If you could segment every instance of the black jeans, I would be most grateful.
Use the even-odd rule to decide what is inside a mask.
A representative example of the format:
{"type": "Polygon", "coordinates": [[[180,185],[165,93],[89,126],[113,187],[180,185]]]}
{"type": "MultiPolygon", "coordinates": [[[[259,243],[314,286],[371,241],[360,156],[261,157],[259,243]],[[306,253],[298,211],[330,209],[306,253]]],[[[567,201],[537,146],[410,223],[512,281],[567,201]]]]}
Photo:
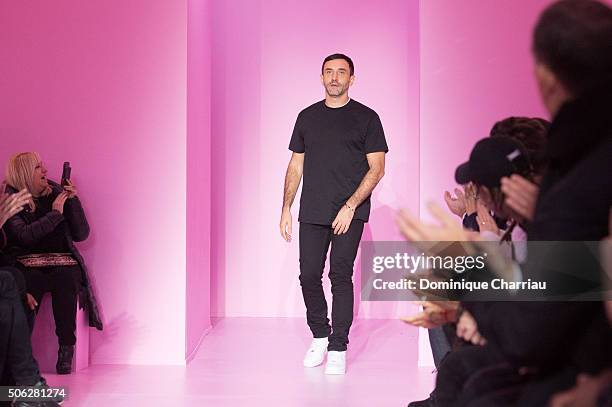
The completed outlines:
{"type": "Polygon", "coordinates": [[[354,263],[365,222],[358,220],[353,220],[346,234],[334,235],[331,226],[300,223],[299,236],[300,264],[300,274],[299,278],[307,311],[307,323],[315,338],[329,337],[328,351],[343,351],[347,349],[349,331],[353,318],[354,295],[352,278],[354,263]],[[322,277],[330,243],[331,247],[329,276],[332,287],[332,327],[329,323],[327,305],[322,285],[322,277]]]}
{"type": "Polygon", "coordinates": [[[41,379],[37,364],[32,355],[29,327],[24,313],[23,306],[13,273],[5,269],[0,269],[0,378],[5,373],[10,374],[17,385],[34,385],[41,379]]]}
{"type": "Polygon", "coordinates": [[[52,306],[56,329],[59,345],[75,345],[76,341],[75,331],[76,327],[77,298],[81,282],[81,270],[79,266],[64,266],[60,267],[26,268],[24,272],[28,292],[32,295],[40,305],[43,295],[47,292],[51,293],[52,306]]]}

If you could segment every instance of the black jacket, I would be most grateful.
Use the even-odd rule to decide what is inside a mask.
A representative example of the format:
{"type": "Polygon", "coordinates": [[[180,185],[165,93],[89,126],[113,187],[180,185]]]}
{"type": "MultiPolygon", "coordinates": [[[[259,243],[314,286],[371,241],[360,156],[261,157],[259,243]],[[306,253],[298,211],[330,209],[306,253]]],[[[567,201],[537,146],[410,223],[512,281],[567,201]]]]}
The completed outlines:
{"type": "Polygon", "coordinates": [[[548,168],[541,185],[534,219],[527,231],[530,240],[543,241],[598,241],[608,235],[608,221],[610,208],[612,204],[612,84],[565,104],[560,110],[549,129],[547,150],[548,168]]]}
{"type": "MultiPolygon", "coordinates": [[[[608,235],[608,221],[612,198],[612,83],[564,105],[557,114],[549,131],[547,150],[549,166],[541,185],[534,219],[528,230],[529,240],[569,241],[598,241],[608,235]]],[[[520,366],[531,366],[544,370],[554,369],[561,365],[572,365],[581,371],[596,372],[612,365],[612,330],[608,324],[602,302],[516,303],[465,304],[466,309],[470,310],[477,321],[481,333],[513,363],[520,366]]]]}
{"type": "MultiPolygon", "coordinates": [[[[8,247],[5,251],[13,257],[29,253],[28,248],[34,246],[44,237],[50,233],[64,221],[68,227],[64,228],[66,242],[72,254],[77,261],[82,271],[82,286],[80,292],[80,307],[85,308],[88,314],[90,326],[102,330],[103,326],[100,313],[95,294],[91,285],[86,266],[83,258],[73,243],[85,240],[89,236],[90,230],[85,214],[79,199],[77,197],[66,200],[63,213],[53,210],[37,219],[29,212],[23,211],[9,219],[5,226],[8,238],[8,247]]],[[[52,190],[53,199],[64,189],[58,184],[49,180],[52,190]]],[[[18,192],[7,186],[7,191],[13,193],[18,192]]]]}

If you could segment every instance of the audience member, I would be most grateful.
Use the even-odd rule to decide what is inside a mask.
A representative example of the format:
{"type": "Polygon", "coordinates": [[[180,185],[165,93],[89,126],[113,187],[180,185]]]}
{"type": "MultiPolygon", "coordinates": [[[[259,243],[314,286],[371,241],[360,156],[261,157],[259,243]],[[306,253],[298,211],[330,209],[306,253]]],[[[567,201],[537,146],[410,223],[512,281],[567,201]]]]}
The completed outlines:
{"type": "Polygon", "coordinates": [[[74,243],[85,240],[89,234],[89,226],[75,188],[70,182],[63,188],[58,184],[47,179],[47,171],[38,154],[29,152],[15,155],[8,161],[6,179],[9,188],[14,192],[21,189],[27,189],[32,196],[25,210],[8,220],[6,228],[9,239],[9,251],[17,260],[18,264],[24,271],[28,293],[32,294],[38,307],[45,293],[50,291],[59,347],[56,369],[58,374],[70,374],[74,352],[76,324],[77,296],[81,292],[81,306],[88,308],[90,325],[102,329],[94,297],[90,289],[84,262],[74,243]]]}
{"type": "MultiPolygon", "coordinates": [[[[607,175],[612,173],[612,114],[609,103],[612,92],[612,10],[605,4],[591,0],[562,0],[551,5],[541,15],[534,32],[533,48],[536,61],[536,77],[544,103],[554,119],[549,131],[545,158],[547,169],[541,184],[528,234],[529,240],[594,241],[607,236],[608,215],[612,202],[612,179],[607,175]]],[[[568,389],[575,385],[579,373],[600,377],[612,366],[612,331],[601,302],[497,302],[484,307],[469,303],[463,304],[475,318],[479,330],[487,341],[485,346],[464,348],[450,354],[440,367],[436,387],[436,405],[539,406],[547,404],[552,394],[568,389]]],[[[434,206],[433,212],[444,224],[437,229],[421,224],[407,213],[400,215],[399,223],[406,236],[456,237],[460,233],[450,224],[447,215],[434,206]]]]}
{"type": "MultiPolygon", "coordinates": [[[[19,289],[15,277],[20,275],[19,270],[3,265],[0,269],[0,380],[0,385],[5,386],[11,384],[19,386],[31,386],[42,389],[48,387],[44,379],[40,375],[37,363],[32,354],[28,325],[21,302],[24,288],[19,289]]],[[[7,220],[21,211],[31,198],[30,194],[26,190],[10,195],[5,193],[5,187],[3,183],[0,188],[0,254],[6,243],[6,238],[3,228],[7,220]]],[[[61,397],[47,402],[26,402],[18,401],[12,404],[18,407],[36,406],[43,407],[58,406],[57,402],[61,402],[61,397]]]]}

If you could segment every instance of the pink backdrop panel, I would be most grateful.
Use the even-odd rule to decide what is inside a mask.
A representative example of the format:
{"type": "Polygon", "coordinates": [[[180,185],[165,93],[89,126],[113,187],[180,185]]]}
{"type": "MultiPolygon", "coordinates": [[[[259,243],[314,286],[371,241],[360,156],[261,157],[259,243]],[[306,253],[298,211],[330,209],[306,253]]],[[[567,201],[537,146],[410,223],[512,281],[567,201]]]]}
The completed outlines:
{"type": "Polygon", "coordinates": [[[204,333],[210,328],[210,258],[211,236],[211,129],[210,125],[211,115],[211,0],[188,0],[187,73],[187,230],[187,241],[186,332],[186,358],[190,359],[204,333]]]}
{"type": "Polygon", "coordinates": [[[487,136],[494,122],[509,116],[534,116],[547,117],[541,104],[533,74],[533,62],[530,50],[531,34],[538,15],[550,1],[546,0],[499,1],[471,0],[452,2],[441,0],[421,2],[421,128],[420,161],[421,184],[420,194],[423,218],[429,217],[423,206],[426,202],[432,200],[444,205],[443,190],[455,187],[454,172],[457,166],[466,160],[475,142],[487,136]]]}
{"type": "Polygon", "coordinates": [[[3,64],[0,79],[0,160],[2,167],[11,153],[36,149],[41,153],[49,168],[51,178],[59,178],[63,161],[69,161],[92,228],[91,238],[79,245],[94,277],[106,323],[104,333],[92,332],[91,363],[179,364],[185,361],[185,243],[186,69],[186,3],[160,0],[123,0],[95,1],[60,0],[52,2],[4,2],[0,14],[0,60],[3,64]]]}
{"type": "MultiPolygon", "coordinates": [[[[299,194],[294,205],[293,243],[287,244],[280,238],[278,225],[282,200],[283,180],[291,152],[286,148],[299,110],[325,97],[319,79],[323,57],[340,51],[352,57],[356,66],[356,81],[350,96],[375,109],[381,117],[390,147],[386,175],[374,193],[371,220],[364,233],[364,240],[396,240],[400,238],[393,221],[395,208],[405,206],[418,211],[419,170],[418,57],[418,1],[385,0],[384,7],[377,1],[359,1],[329,17],[329,4],[323,0],[309,2],[272,0],[260,1],[233,0],[215,5],[213,53],[213,118],[213,234],[213,314],[230,316],[304,316],[304,309],[298,278],[298,222],[299,194]]],[[[360,315],[378,317],[393,316],[397,314],[396,304],[362,304],[358,307],[360,315]]],[[[356,272],[355,280],[358,287],[361,279],[356,272]]]]}
{"type": "MultiPolygon", "coordinates": [[[[260,34],[259,1],[230,0],[213,2],[212,67],[212,104],[211,108],[212,122],[212,178],[211,182],[212,196],[211,288],[212,315],[225,317],[226,289],[228,270],[233,265],[229,258],[248,257],[244,247],[258,244],[255,227],[258,207],[256,203],[258,175],[255,168],[250,167],[252,160],[259,160],[261,152],[259,148],[259,111],[260,97],[259,86],[260,34]]],[[[232,271],[241,275],[259,273],[255,258],[250,269],[232,271]]],[[[241,294],[243,287],[232,287],[241,294]]]]}

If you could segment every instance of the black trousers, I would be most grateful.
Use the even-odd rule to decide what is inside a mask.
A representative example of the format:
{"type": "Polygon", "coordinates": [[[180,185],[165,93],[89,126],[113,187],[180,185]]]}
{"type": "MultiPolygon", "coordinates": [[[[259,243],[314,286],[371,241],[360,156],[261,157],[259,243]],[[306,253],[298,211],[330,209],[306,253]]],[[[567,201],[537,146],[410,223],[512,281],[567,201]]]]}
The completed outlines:
{"type": "Polygon", "coordinates": [[[488,345],[483,346],[465,346],[448,354],[441,364],[436,381],[436,389],[432,394],[437,407],[451,406],[456,407],[467,406],[471,407],[506,406],[537,407],[547,405],[550,397],[557,392],[570,388],[574,385],[577,372],[573,367],[559,367],[545,375],[519,374],[519,370],[505,361],[504,357],[488,345]]]}
{"type": "Polygon", "coordinates": [[[436,406],[442,407],[449,406],[464,406],[474,396],[471,394],[467,394],[466,389],[474,390],[476,386],[468,386],[470,377],[476,372],[488,369],[492,369],[490,376],[495,372],[504,372],[504,375],[498,381],[509,386],[514,383],[506,382],[505,372],[509,370],[512,372],[502,355],[488,345],[484,346],[467,345],[447,354],[439,366],[436,381],[436,387],[432,395],[436,402],[436,406]]]}
{"type": "Polygon", "coordinates": [[[2,268],[0,272],[0,376],[2,385],[9,384],[5,381],[10,375],[17,385],[34,385],[41,379],[37,363],[32,355],[29,327],[24,312],[23,305],[14,275],[13,271],[2,268]]]}
{"type": "Polygon", "coordinates": [[[330,225],[319,225],[304,223],[300,223],[299,236],[300,264],[300,274],[299,278],[307,311],[307,323],[315,338],[329,337],[328,351],[345,351],[349,342],[348,337],[353,318],[354,295],[352,278],[354,263],[364,226],[364,222],[359,220],[353,220],[346,234],[335,235],[330,225]],[[328,318],[328,309],[322,285],[322,278],[330,242],[331,246],[329,278],[332,286],[332,327],[328,318]]]}
{"type": "Polygon", "coordinates": [[[75,331],[76,327],[77,298],[81,282],[81,270],[79,266],[64,266],[60,267],[26,268],[24,274],[26,282],[27,290],[36,300],[40,304],[44,294],[50,291],[51,295],[53,313],[59,345],[75,345],[76,341],[75,331]]]}

